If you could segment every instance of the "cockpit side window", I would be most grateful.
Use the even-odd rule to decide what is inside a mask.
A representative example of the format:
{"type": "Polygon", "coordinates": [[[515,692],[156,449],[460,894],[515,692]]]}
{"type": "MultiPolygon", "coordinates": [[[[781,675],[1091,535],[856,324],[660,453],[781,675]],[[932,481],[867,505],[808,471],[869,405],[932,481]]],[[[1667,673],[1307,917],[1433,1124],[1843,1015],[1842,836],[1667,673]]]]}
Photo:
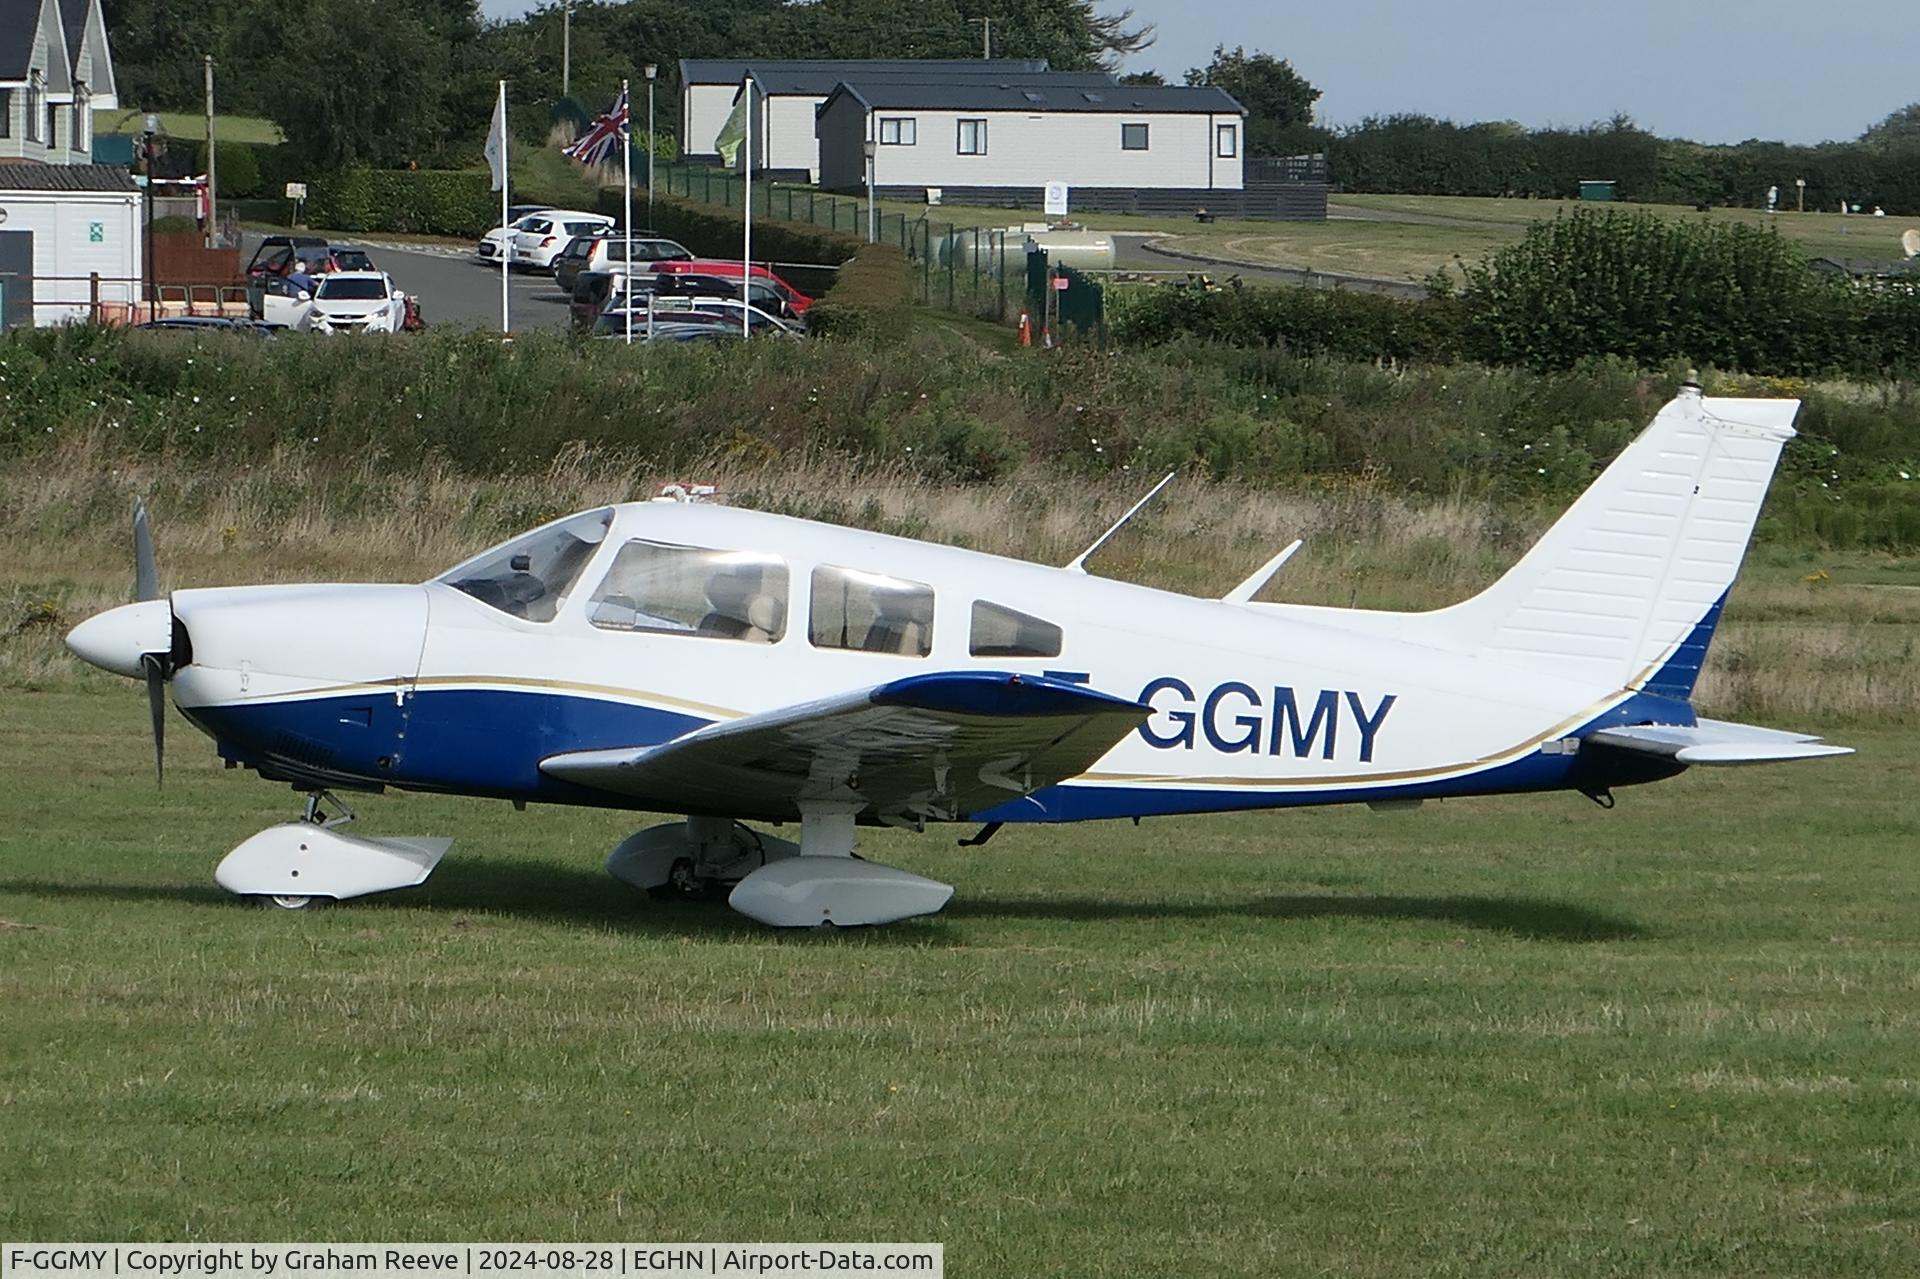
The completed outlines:
{"type": "Polygon", "coordinates": [[[552,620],[607,533],[614,512],[609,508],[576,515],[546,526],[501,545],[453,569],[436,579],[494,608],[529,621],[544,622],[552,620]]]}
{"type": "Polygon", "coordinates": [[[845,649],[923,658],[930,653],[934,618],[934,591],[926,584],[845,567],[822,565],[813,570],[811,588],[810,641],[816,648],[845,649]]]}
{"type": "Polygon", "coordinates": [[[635,540],[620,547],[606,575],[589,599],[588,619],[596,627],[608,630],[678,634],[768,644],[778,642],[785,634],[790,574],[783,560],[760,552],[720,550],[635,540]]]}
{"type": "Polygon", "coordinates": [[[976,600],[972,608],[970,639],[970,654],[977,657],[1058,657],[1061,651],[1062,630],[1058,625],[1019,611],[983,600],[976,600]]]}

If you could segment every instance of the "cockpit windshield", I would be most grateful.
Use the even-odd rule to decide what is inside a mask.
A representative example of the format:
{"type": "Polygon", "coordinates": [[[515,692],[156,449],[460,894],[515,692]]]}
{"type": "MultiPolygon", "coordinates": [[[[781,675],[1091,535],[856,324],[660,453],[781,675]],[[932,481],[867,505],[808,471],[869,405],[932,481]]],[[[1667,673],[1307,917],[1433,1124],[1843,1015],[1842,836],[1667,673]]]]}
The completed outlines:
{"type": "Polygon", "coordinates": [[[531,621],[549,622],[556,614],[608,531],[614,512],[609,508],[572,516],[523,535],[462,564],[436,579],[494,608],[531,621]]]}

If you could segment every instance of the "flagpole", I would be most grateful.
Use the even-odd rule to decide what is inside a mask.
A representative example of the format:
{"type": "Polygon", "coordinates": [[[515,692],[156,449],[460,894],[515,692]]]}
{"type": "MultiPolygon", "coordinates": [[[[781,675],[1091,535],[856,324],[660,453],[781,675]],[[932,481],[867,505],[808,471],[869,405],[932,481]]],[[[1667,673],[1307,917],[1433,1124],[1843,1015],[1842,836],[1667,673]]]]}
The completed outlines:
{"type": "Polygon", "coordinates": [[[745,178],[743,186],[743,266],[741,292],[743,305],[742,316],[742,338],[750,336],[749,318],[751,265],[752,221],[752,175],[754,159],[753,122],[755,111],[752,79],[750,73],[745,80],[746,105],[744,142],[745,148],[745,178]]]}
{"type": "Polygon", "coordinates": [[[627,126],[631,118],[631,107],[628,81],[623,78],[620,102],[624,118],[621,123],[622,137],[625,241],[624,258],[625,281],[623,291],[626,301],[626,342],[630,345],[633,340],[633,325],[631,303],[634,282],[632,260],[632,199],[631,128],[627,126]]]}
{"type": "Polygon", "coordinates": [[[510,334],[509,288],[508,267],[512,249],[512,235],[507,216],[509,205],[509,182],[507,173],[506,82],[503,78],[498,86],[498,107],[501,124],[501,226],[506,232],[502,245],[501,262],[501,280],[502,334],[510,334]]]}

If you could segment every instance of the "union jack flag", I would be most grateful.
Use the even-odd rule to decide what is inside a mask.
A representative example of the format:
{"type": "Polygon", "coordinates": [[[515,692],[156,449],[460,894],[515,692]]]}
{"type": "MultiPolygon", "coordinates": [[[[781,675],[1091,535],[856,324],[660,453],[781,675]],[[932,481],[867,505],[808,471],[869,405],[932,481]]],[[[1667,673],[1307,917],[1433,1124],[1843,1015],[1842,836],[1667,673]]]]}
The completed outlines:
{"type": "Polygon", "coordinates": [[[595,118],[590,128],[574,142],[563,150],[563,154],[589,167],[598,166],[609,162],[617,156],[629,130],[629,108],[627,94],[624,88],[607,113],[595,118]]]}

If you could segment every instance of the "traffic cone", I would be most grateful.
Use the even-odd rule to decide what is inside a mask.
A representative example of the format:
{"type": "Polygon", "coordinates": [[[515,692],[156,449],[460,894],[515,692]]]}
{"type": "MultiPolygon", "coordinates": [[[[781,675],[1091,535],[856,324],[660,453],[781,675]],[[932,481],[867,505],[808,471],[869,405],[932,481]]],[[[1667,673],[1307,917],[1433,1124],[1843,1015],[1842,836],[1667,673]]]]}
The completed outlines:
{"type": "Polygon", "coordinates": [[[1032,331],[1030,315],[1024,310],[1020,316],[1018,326],[1019,346],[1029,348],[1032,344],[1032,331]]]}

